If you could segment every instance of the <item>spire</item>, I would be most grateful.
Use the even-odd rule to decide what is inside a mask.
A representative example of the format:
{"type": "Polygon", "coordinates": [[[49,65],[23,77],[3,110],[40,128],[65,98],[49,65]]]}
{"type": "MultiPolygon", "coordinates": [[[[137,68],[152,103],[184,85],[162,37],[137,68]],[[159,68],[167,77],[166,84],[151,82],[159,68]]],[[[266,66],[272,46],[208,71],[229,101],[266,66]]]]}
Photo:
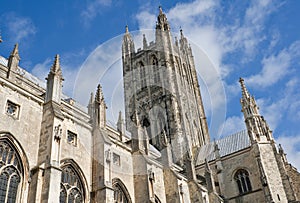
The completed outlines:
{"type": "Polygon", "coordinates": [[[143,49],[145,50],[147,47],[147,42],[145,34],[143,34],[143,49]]]}
{"type": "Polygon", "coordinates": [[[220,157],[220,150],[218,145],[214,139],[214,151],[216,159],[219,159],[220,157]]]}
{"type": "Polygon", "coordinates": [[[215,187],[213,175],[211,170],[207,159],[205,157],[205,176],[208,192],[210,193],[215,191],[215,187]]]}
{"type": "Polygon", "coordinates": [[[20,59],[18,51],[18,43],[16,43],[12,52],[11,55],[14,56],[18,57],[19,59],[20,61],[20,59]]]}
{"type": "Polygon", "coordinates": [[[188,42],[186,38],[183,33],[183,31],[184,30],[180,29],[180,38],[179,43],[180,41],[180,47],[182,51],[184,49],[186,53],[187,53],[189,46],[188,47],[188,42]]]}
{"type": "Polygon", "coordinates": [[[19,63],[20,59],[18,48],[18,44],[19,43],[15,44],[14,48],[9,57],[8,62],[8,66],[7,64],[8,68],[7,77],[8,79],[11,75],[11,73],[17,73],[19,63]]]}
{"type": "Polygon", "coordinates": [[[240,78],[239,81],[241,85],[242,93],[242,95],[244,99],[249,98],[250,98],[250,96],[246,87],[244,83],[244,79],[242,78],[240,78]]]}
{"type": "Polygon", "coordinates": [[[89,104],[93,104],[94,99],[94,95],[93,92],[91,92],[90,97],[89,104]]]}
{"type": "Polygon", "coordinates": [[[256,101],[254,97],[250,95],[244,83],[244,79],[240,78],[239,81],[241,85],[242,93],[242,97],[240,101],[242,107],[242,111],[244,115],[246,126],[248,131],[248,135],[249,135],[252,142],[261,142],[273,140],[272,133],[267,122],[266,121],[263,116],[261,116],[259,112],[259,108],[256,103],[256,101]]]}
{"type": "Polygon", "coordinates": [[[120,133],[120,137],[122,141],[122,135],[125,133],[124,122],[122,115],[122,113],[120,110],[117,124],[117,129],[120,133]]]}
{"type": "Polygon", "coordinates": [[[57,74],[61,76],[62,76],[62,73],[60,65],[60,58],[58,54],[55,56],[55,59],[52,66],[51,71],[53,74],[57,74]]]}
{"type": "Polygon", "coordinates": [[[62,86],[62,81],[64,80],[62,76],[62,72],[59,61],[59,57],[58,53],[55,57],[54,63],[53,64],[48,75],[47,80],[47,86],[45,102],[51,101],[51,100],[56,102],[59,103],[61,102],[62,86]]]}
{"type": "Polygon", "coordinates": [[[288,163],[287,159],[286,154],[283,149],[281,145],[280,143],[278,148],[280,149],[278,150],[281,157],[284,163],[288,163]]]}
{"type": "Polygon", "coordinates": [[[103,94],[101,85],[99,84],[98,84],[96,92],[95,101],[95,118],[94,123],[95,121],[96,126],[103,127],[105,127],[106,123],[106,105],[103,94]]]}
{"type": "Polygon", "coordinates": [[[125,34],[129,34],[128,24],[127,26],[126,24],[125,29],[125,34]]]}
{"type": "Polygon", "coordinates": [[[125,33],[123,37],[122,49],[123,57],[127,56],[132,53],[134,53],[135,50],[134,43],[130,34],[128,27],[128,25],[126,25],[125,28],[125,33]]]}
{"type": "Polygon", "coordinates": [[[170,29],[169,23],[168,23],[166,15],[164,14],[161,6],[159,6],[159,14],[157,18],[157,22],[156,29],[159,29],[163,31],[169,31],[170,29]]]}
{"type": "Polygon", "coordinates": [[[91,92],[89,101],[88,106],[88,114],[90,115],[91,119],[92,121],[93,119],[94,107],[93,109],[94,105],[94,96],[93,92],[91,92]]]}

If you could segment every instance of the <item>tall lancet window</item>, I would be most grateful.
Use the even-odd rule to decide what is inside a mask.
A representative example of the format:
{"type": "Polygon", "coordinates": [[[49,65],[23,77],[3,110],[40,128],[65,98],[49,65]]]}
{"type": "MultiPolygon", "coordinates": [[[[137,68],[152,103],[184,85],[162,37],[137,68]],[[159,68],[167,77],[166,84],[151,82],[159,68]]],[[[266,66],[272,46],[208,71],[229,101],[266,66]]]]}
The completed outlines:
{"type": "Polygon", "coordinates": [[[151,61],[153,69],[153,74],[154,82],[155,84],[159,82],[160,82],[160,76],[158,62],[157,58],[154,56],[152,56],[151,61]]]}
{"type": "Polygon", "coordinates": [[[70,164],[62,169],[61,187],[60,194],[60,203],[82,203],[84,202],[83,185],[78,175],[74,169],[70,164]]]}
{"type": "Polygon", "coordinates": [[[237,184],[239,191],[240,194],[246,193],[252,190],[251,184],[250,182],[249,175],[248,171],[244,170],[245,169],[241,169],[237,171],[235,175],[235,180],[237,184]]]}
{"type": "Polygon", "coordinates": [[[143,63],[141,62],[139,62],[138,67],[140,71],[140,79],[141,87],[142,89],[146,87],[147,83],[146,82],[146,70],[143,63]]]}
{"type": "Polygon", "coordinates": [[[16,150],[14,148],[9,142],[5,141],[0,141],[0,160],[1,158],[0,165],[0,202],[3,203],[13,203],[17,202],[17,199],[18,193],[22,192],[21,191],[21,184],[23,177],[23,170],[20,157],[16,150]]]}

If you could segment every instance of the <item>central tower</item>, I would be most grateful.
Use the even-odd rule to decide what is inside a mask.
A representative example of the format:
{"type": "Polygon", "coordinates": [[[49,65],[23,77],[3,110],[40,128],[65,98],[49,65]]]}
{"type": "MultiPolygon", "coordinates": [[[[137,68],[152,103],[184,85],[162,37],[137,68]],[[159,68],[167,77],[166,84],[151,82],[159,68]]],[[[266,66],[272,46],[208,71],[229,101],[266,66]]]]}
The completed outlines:
{"type": "Polygon", "coordinates": [[[185,157],[194,155],[195,149],[209,142],[209,134],[196,71],[191,47],[184,36],[182,30],[180,32],[180,39],[173,40],[167,18],[160,6],[155,33],[155,42],[147,42],[145,35],[143,35],[143,47],[136,51],[132,37],[128,30],[127,25],[123,39],[122,50],[123,72],[125,104],[125,110],[126,126],[127,130],[131,132],[136,126],[136,117],[137,115],[141,126],[145,129],[150,143],[161,151],[170,143],[171,150],[172,161],[182,166],[185,157]]]}

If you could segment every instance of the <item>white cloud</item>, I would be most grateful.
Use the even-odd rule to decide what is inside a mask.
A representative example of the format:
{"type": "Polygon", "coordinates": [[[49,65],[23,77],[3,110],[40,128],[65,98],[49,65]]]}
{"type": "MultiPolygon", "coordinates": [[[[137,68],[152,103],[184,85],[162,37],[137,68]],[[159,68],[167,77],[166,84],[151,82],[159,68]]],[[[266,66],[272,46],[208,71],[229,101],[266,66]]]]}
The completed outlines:
{"type": "Polygon", "coordinates": [[[224,126],[222,134],[223,136],[227,136],[243,130],[247,128],[246,127],[244,121],[244,119],[242,113],[240,116],[236,116],[228,117],[224,123],[224,126]]]}
{"type": "Polygon", "coordinates": [[[247,83],[254,86],[258,87],[258,88],[271,86],[272,85],[276,83],[292,71],[291,69],[291,65],[297,60],[300,55],[300,41],[296,41],[287,48],[284,49],[280,51],[277,55],[273,55],[266,57],[262,60],[262,64],[263,66],[261,72],[257,74],[253,75],[246,79],[247,83]]]}
{"type": "Polygon", "coordinates": [[[103,5],[104,6],[110,6],[112,2],[112,0],[90,0],[89,2],[88,0],[86,7],[81,13],[82,19],[83,17],[83,22],[86,26],[92,20],[100,13],[101,13],[103,5]]]}
{"type": "Polygon", "coordinates": [[[33,22],[30,18],[26,17],[18,16],[14,13],[6,13],[2,15],[2,18],[5,20],[2,23],[6,25],[10,38],[10,40],[14,42],[18,42],[25,41],[24,39],[27,39],[32,36],[36,33],[36,28],[33,22]]]}
{"type": "Polygon", "coordinates": [[[284,150],[287,155],[288,161],[299,170],[300,170],[300,163],[299,159],[300,155],[300,147],[299,149],[300,143],[300,135],[291,136],[281,135],[283,136],[279,136],[276,140],[278,144],[281,144],[284,150]]]}

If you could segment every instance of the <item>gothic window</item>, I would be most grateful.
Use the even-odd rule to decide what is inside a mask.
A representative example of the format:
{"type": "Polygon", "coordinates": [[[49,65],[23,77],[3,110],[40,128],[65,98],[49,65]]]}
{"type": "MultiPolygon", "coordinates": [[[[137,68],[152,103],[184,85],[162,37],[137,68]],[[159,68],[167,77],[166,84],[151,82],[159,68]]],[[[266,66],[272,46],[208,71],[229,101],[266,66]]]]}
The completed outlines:
{"type": "Polygon", "coordinates": [[[0,202],[3,203],[15,203],[17,200],[17,196],[21,189],[20,187],[22,178],[23,169],[20,160],[19,156],[16,151],[8,142],[4,141],[0,141],[0,196],[0,202]]]}
{"type": "Polygon", "coordinates": [[[129,196],[129,195],[126,188],[123,183],[119,180],[114,180],[113,186],[114,194],[114,203],[129,203],[131,202],[129,196]]]}
{"type": "Polygon", "coordinates": [[[248,171],[244,170],[245,169],[241,169],[237,171],[234,177],[238,187],[240,195],[241,194],[246,193],[252,190],[252,189],[251,185],[248,171]]]}
{"type": "Polygon", "coordinates": [[[82,182],[77,173],[71,165],[68,165],[62,169],[61,185],[60,196],[60,203],[83,203],[84,201],[83,186],[82,182]]]}
{"type": "Polygon", "coordinates": [[[145,88],[147,84],[146,83],[146,70],[142,62],[139,63],[140,74],[141,88],[145,88]]]}
{"type": "Polygon", "coordinates": [[[15,118],[18,118],[19,114],[19,112],[20,106],[8,100],[6,106],[6,113],[11,116],[15,118]]]}
{"type": "Polygon", "coordinates": [[[153,55],[151,60],[153,68],[154,83],[156,83],[160,82],[160,76],[158,62],[157,58],[154,56],[153,55]]]}

